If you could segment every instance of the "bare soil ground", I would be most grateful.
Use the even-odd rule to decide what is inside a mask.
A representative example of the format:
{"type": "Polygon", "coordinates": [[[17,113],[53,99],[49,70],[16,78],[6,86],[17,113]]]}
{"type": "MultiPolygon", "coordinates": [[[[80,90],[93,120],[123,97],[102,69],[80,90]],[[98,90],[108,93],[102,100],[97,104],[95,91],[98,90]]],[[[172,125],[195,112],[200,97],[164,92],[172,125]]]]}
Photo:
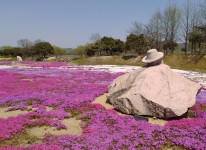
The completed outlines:
{"type": "MultiPolygon", "coordinates": [[[[82,133],[82,129],[80,125],[81,122],[82,121],[76,118],[72,117],[73,118],[68,118],[61,121],[62,124],[64,125],[69,129],[57,129],[56,127],[44,126],[40,126],[28,128],[26,130],[27,134],[28,134],[33,137],[37,137],[41,139],[43,139],[46,133],[49,133],[53,135],[62,135],[66,134],[77,135],[81,135],[82,133]]],[[[23,110],[6,111],[9,107],[4,108],[0,108],[0,118],[4,118],[5,119],[7,118],[16,116],[22,114],[26,114],[30,112],[35,110],[35,108],[32,108],[30,105],[28,109],[29,110],[21,111],[23,110]]],[[[47,107],[46,110],[49,111],[53,109],[51,107],[47,107]]]]}

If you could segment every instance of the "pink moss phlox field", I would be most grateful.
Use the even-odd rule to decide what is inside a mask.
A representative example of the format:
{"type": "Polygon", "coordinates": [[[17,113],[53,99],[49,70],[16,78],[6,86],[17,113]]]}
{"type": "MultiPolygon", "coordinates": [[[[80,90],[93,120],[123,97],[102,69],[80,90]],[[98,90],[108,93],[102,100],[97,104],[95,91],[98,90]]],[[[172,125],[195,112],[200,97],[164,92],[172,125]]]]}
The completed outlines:
{"type": "Polygon", "coordinates": [[[186,129],[191,128],[202,127],[206,127],[206,120],[204,119],[199,118],[187,119],[189,118],[185,119],[177,120],[169,121],[166,125],[166,126],[170,126],[178,128],[186,129]]]}
{"type": "Polygon", "coordinates": [[[85,112],[82,116],[82,120],[86,120],[90,119],[89,124],[90,125],[84,126],[84,132],[82,136],[76,136],[68,135],[53,137],[48,136],[45,140],[46,142],[51,143],[57,141],[65,148],[77,149],[129,149],[161,149],[169,145],[183,147],[186,149],[198,149],[200,150],[205,148],[206,136],[205,124],[205,120],[199,119],[198,123],[202,123],[201,126],[196,125],[188,125],[184,123],[189,121],[193,119],[187,120],[179,120],[180,124],[186,125],[184,128],[182,127],[179,128],[173,121],[174,127],[172,123],[167,125],[163,127],[156,125],[152,125],[144,121],[135,121],[132,117],[124,116],[120,116],[113,112],[101,108],[97,110],[93,110],[85,112]]]}
{"type": "MultiPolygon", "coordinates": [[[[164,149],[170,148],[193,149],[201,150],[206,148],[206,119],[205,115],[206,97],[206,91],[201,91],[197,96],[197,102],[192,109],[195,113],[197,118],[187,118],[169,121],[164,127],[150,124],[145,121],[135,121],[132,116],[120,116],[116,110],[106,110],[101,104],[92,104],[95,98],[108,91],[108,87],[114,79],[123,73],[112,73],[94,70],[91,67],[86,70],[80,66],[71,66],[66,63],[50,62],[21,62],[27,67],[0,69],[0,107],[8,108],[6,112],[17,110],[29,111],[24,115],[19,115],[15,117],[10,117],[6,119],[0,118],[0,149],[7,150],[14,149],[18,150],[27,149],[37,150],[42,149],[58,150],[63,149],[72,149],[76,150],[83,149],[90,149],[94,150],[105,149],[164,149]],[[36,126],[51,126],[60,129],[67,129],[67,127],[61,123],[62,119],[73,117],[74,114],[80,114],[81,118],[81,126],[83,130],[83,134],[79,136],[75,135],[56,135],[46,134],[44,139],[38,144],[31,144],[23,146],[1,146],[1,141],[6,141],[10,140],[20,133],[24,133],[25,130],[36,126]]],[[[4,62],[0,65],[11,65],[11,63],[4,62]]]]}
{"type": "Polygon", "coordinates": [[[0,65],[11,65],[11,62],[0,62],[0,65]]]}

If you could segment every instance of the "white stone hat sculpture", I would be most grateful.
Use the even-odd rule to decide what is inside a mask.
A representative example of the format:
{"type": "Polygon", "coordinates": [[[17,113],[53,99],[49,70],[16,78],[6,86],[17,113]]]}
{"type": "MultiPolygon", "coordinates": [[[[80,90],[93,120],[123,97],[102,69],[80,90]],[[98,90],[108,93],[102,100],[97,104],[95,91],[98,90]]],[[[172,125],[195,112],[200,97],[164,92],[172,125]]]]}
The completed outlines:
{"type": "Polygon", "coordinates": [[[156,49],[151,49],[147,51],[147,54],[142,60],[143,63],[151,63],[163,58],[164,54],[162,52],[158,52],[156,49]]]}

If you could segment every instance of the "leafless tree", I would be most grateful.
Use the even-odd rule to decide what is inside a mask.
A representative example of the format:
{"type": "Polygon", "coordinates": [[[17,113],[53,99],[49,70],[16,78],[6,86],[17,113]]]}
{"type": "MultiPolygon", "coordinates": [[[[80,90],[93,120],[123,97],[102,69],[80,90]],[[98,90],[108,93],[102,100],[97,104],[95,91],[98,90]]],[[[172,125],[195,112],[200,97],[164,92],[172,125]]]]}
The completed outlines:
{"type": "Polygon", "coordinates": [[[187,0],[186,4],[183,6],[182,11],[182,16],[181,25],[182,31],[181,35],[183,39],[184,45],[184,50],[185,54],[187,53],[188,49],[188,44],[189,34],[192,30],[192,16],[193,18],[192,9],[192,4],[191,0],[187,0]]]}
{"type": "Polygon", "coordinates": [[[130,35],[131,33],[137,35],[144,34],[145,30],[144,25],[141,23],[135,21],[135,22],[132,23],[132,26],[128,32],[129,32],[130,35]]]}
{"type": "Polygon", "coordinates": [[[34,45],[38,43],[43,42],[41,39],[38,39],[33,42],[34,45]]]}
{"type": "MultiPolygon", "coordinates": [[[[191,29],[190,33],[194,34],[192,35],[197,34],[197,30],[196,30],[199,25],[200,27],[203,22],[202,20],[204,20],[202,17],[202,6],[200,4],[202,3],[198,3],[195,1],[194,3],[194,0],[192,4],[191,17],[191,23],[190,27],[191,29]]],[[[191,42],[191,53],[194,53],[196,51],[196,47],[194,42],[191,42]]]]}
{"type": "Polygon", "coordinates": [[[32,44],[32,42],[27,39],[19,39],[21,40],[17,41],[18,45],[23,48],[27,48],[31,46],[32,44]]]}
{"type": "Polygon", "coordinates": [[[24,52],[24,55],[28,55],[29,54],[29,50],[32,48],[33,44],[32,42],[27,39],[19,39],[21,40],[17,41],[18,45],[23,48],[24,52]]]}
{"type": "Polygon", "coordinates": [[[203,26],[204,25],[206,24],[206,0],[203,0],[200,4],[200,14],[202,18],[201,22],[203,26]]]}
{"type": "Polygon", "coordinates": [[[168,51],[167,49],[170,49],[173,54],[174,47],[175,46],[173,46],[176,41],[178,37],[177,31],[179,30],[180,20],[180,9],[175,5],[170,5],[165,11],[163,15],[163,22],[164,38],[165,42],[167,46],[166,45],[165,49],[166,47],[165,52],[167,55],[168,51]]]}
{"type": "Polygon", "coordinates": [[[161,49],[161,42],[163,35],[163,29],[162,20],[162,16],[159,10],[157,11],[156,11],[152,17],[147,25],[145,26],[146,30],[146,34],[150,37],[151,37],[151,47],[156,48],[159,50],[161,49]]]}
{"type": "Polygon", "coordinates": [[[93,43],[101,39],[101,35],[98,33],[93,33],[90,38],[90,41],[93,43]]]}

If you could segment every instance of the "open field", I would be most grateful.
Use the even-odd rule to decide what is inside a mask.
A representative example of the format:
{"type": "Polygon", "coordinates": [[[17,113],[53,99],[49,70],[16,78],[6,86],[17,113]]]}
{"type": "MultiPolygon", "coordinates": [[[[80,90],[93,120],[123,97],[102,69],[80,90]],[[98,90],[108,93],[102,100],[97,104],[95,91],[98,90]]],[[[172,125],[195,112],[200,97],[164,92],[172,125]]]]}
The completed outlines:
{"type": "MultiPolygon", "coordinates": [[[[176,69],[189,70],[195,71],[204,72],[206,73],[206,56],[204,55],[181,55],[175,54],[177,55],[168,55],[164,56],[164,63],[168,65],[172,68],[176,69]]],[[[76,63],[80,65],[122,65],[127,65],[140,66],[145,65],[141,62],[142,58],[141,56],[140,56],[128,59],[124,58],[124,60],[122,56],[102,56],[98,57],[94,57],[82,58],[72,62],[75,63],[76,63]]]]}
{"type": "MultiPolygon", "coordinates": [[[[132,116],[121,114],[106,102],[106,94],[109,86],[113,80],[120,75],[138,68],[138,66],[107,66],[103,65],[95,66],[76,66],[61,62],[24,62],[20,63],[4,62],[0,62],[0,143],[0,149],[19,149],[54,149],[58,150],[63,149],[149,149],[206,149],[206,91],[201,91],[199,95],[196,97],[197,101],[190,114],[186,117],[170,120],[165,120],[149,118],[149,122],[139,120],[135,120],[132,116]]],[[[199,82],[202,86],[206,86],[206,74],[197,72],[178,70],[174,71],[196,82],[199,82]]]]}
{"type": "MultiPolygon", "coordinates": [[[[55,57],[48,57],[48,58],[44,60],[49,62],[56,61],[63,61],[71,63],[69,64],[86,65],[124,65],[137,66],[141,66],[145,65],[141,62],[143,56],[139,56],[135,57],[134,56],[130,57],[120,56],[106,56],[86,57],[82,57],[75,55],[64,55],[66,56],[61,56],[57,58],[55,57]]],[[[173,55],[168,55],[164,56],[164,63],[170,66],[171,68],[176,69],[188,70],[206,73],[206,55],[187,55],[175,54],[173,55]]],[[[9,61],[15,61],[16,59],[17,58],[13,58],[7,57],[9,58],[0,57],[0,62],[9,61]]],[[[24,59],[27,61],[34,61],[37,59],[35,58],[31,58],[29,57],[24,59]]]]}

